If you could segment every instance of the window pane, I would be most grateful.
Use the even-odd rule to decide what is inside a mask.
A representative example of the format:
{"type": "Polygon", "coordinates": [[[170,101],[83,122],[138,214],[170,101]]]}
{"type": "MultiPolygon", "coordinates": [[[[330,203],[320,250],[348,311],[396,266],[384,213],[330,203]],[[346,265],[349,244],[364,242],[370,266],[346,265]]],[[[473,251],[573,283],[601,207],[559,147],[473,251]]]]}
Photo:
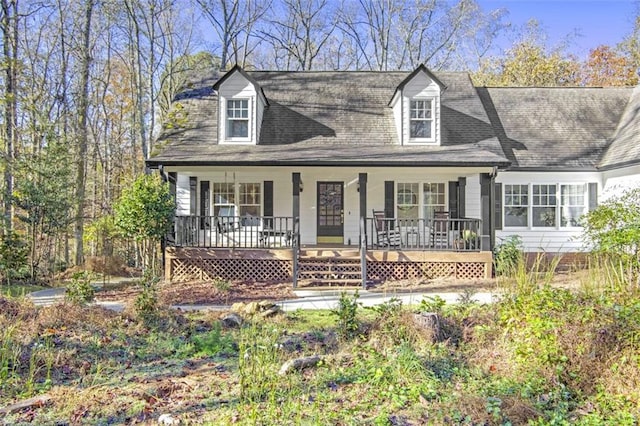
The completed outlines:
{"type": "Polygon", "coordinates": [[[537,227],[556,227],[556,207],[533,207],[532,212],[532,226],[537,227]]]}
{"type": "Polygon", "coordinates": [[[410,124],[410,132],[411,132],[410,136],[413,138],[431,138],[431,121],[418,121],[412,120],[410,124]]]}
{"type": "Polygon", "coordinates": [[[509,207],[505,206],[505,216],[504,218],[505,222],[505,226],[524,227],[528,226],[528,220],[527,215],[528,207],[509,207]]]}
{"type": "Polygon", "coordinates": [[[581,225],[580,221],[586,210],[586,185],[582,184],[577,185],[561,185],[561,194],[560,198],[561,206],[561,227],[580,227],[581,225]]]}
{"type": "Polygon", "coordinates": [[[229,120],[229,137],[248,137],[248,120],[239,120],[229,120]]]}

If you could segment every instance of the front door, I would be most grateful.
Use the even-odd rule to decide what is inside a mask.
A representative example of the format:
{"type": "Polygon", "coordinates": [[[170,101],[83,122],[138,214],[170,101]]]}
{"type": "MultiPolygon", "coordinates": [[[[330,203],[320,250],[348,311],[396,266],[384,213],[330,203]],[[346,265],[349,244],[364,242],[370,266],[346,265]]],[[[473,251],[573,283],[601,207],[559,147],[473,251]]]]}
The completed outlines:
{"type": "Polygon", "coordinates": [[[344,231],[343,227],[344,219],[344,209],[343,182],[317,182],[317,243],[329,243],[344,244],[344,231]]]}

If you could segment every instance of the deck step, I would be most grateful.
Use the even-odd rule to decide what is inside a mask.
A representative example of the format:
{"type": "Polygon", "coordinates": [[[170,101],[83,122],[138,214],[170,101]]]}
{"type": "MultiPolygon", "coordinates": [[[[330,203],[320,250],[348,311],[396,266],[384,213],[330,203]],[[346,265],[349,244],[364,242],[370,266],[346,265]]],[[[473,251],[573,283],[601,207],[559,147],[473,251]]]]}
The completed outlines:
{"type": "Polygon", "coordinates": [[[335,285],[339,284],[342,286],[362,283],[362,274],[361,265],[359,259],[350,257],[325,257],[319,258],[317,255],[300,257],[298,265],[298,280],[302,282],[311,283],[318,285],[335,285]]]}

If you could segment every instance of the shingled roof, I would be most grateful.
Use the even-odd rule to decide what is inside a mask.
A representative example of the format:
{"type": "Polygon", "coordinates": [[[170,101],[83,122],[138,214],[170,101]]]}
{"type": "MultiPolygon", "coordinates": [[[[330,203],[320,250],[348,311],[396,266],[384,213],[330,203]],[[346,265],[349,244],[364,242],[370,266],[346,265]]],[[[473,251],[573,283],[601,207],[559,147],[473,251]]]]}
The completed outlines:
{"type": "Polygon", "coordinates": [[[506,155],[512,163],[510,170],[596,170],[604,151],[611,143],[632,91],[630,88],[484,88],[478,90],[496,131],[506,155]]]}
{"type": "Polygon", "coordinates": [[[165,130],[158,140],[159,152],[146,162],[151,166],[164,165],[381,165],[408,166],[430,165],[449,166],[475,166],[504,165],[508,163],[478,95],[466,73],[438,73],[437,77],[447,88],[441,98],[441,146],[400,146],[389,101],[397,87],[408,76],[409,72],[271,72],[255,71],[247,73],[262,89],[269,102],[264,114],[259,143],[255,145],[218,144],[217,137],[218,98],[212,86],[222,76],[214,71],[202,77],[174,100],[182,105],[187,124],[184,128],[165,130]]]}
{"type": "Polygon", "coordinates": [[[496,166],[513,170],[595,170],[599,167],[612,168],[640,161],[640,144],[635,142],[640,131],[640,92],[631,88],[474,88],[467,73],[441,72],[432,74],[445,89],[441,98],[441,146],[400,146],[389,100],[397,89],[412,73],[406,72],[288,72],[260,71],[242,72],[261,88],[269,103],[264,113],[258,145],[218,144],[218,98],[213,86],[224,76],[219,72],[200,73],[193,83],[175,99],[183,108],[186,125],[182,128],[164,130],[157,142],[157,153],[146,163],[152,167],[163,165],[260,165],[413,166],[496,166]]]}
{"type": "Polygon", "coordinates": [[[635,88],[620,121],[616,132],[610,145],[606,151],[599,165],[600,169],[607,169],[626,166],[632,164],[640,164],[640,88],[635,88]]]}

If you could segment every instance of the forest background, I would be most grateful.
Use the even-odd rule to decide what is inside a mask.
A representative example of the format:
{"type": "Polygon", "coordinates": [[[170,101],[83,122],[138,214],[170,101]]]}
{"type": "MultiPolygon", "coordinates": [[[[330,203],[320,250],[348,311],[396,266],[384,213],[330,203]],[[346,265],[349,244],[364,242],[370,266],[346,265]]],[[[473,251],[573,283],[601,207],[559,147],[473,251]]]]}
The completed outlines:
{"type": "Polygon", "coordinates": [[[145,173],[144,161],[154,154],[154,141],[163,123],[171,122],[171,101],[194,73],[228,69],[236,63],[247,69],[294,70],[412,70],[422,62],[433,71],[448,70],[470,71],[476,86],[636,86],[640,64],[640,21],[615,45],[594,46],[584,61],[571,53],[572,35],[551,44],[542,26],[534,20],[522,26],[511,25],[507,9],[486,10],[473,0],[307,0],[0,0],[0,279],[48,280],[61,270],[97,257],[136,267],[142,262],[141,249],[134,238],[123,236],[114,223],[114,204],[135,179],[145,173]],[[510,41],[508,49],[500,49],[497,42],[506,39],[510,41]]]}

